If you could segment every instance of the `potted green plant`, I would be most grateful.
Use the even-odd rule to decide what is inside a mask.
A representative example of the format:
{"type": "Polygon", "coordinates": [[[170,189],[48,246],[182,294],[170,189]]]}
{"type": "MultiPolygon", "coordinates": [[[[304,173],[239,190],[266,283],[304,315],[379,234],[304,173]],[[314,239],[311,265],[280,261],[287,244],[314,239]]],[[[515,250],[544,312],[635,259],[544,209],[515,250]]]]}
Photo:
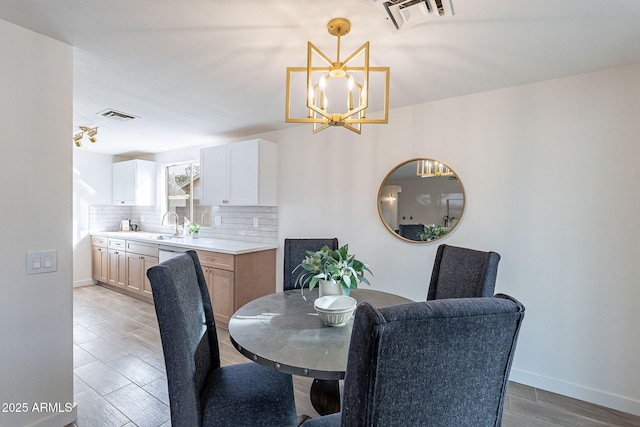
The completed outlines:
{"type": "Polygon", "coordinates": [[[196,239],[199,238],[199,233],[201,226],[198,224],[194,222],[189,222],[188,226],[188,230],[192,237],[192,238],[196,239]]]}
{"type": "Polygon", "coordinates": [[[303,289],[306,284],[311,291],[318,283],[320,287],[320,296],[331,294],[340,294],[349,295],[350,290],[357,288],[359,282],[363,282],[370,286],[369,282],[364,276],[365,271],[373,274],[367,265],[356,259],[354,255],[348,253],[348,245],[345,245],[336,250],[331,250],[327,245],[315,252],[308,251],[305,259],[292,271],[301,270],[297,278],[295,284],[303,289]]]}
{"type": "Polygon", "coordinates": [[[438,225],[432,225],[428,226],[424,225],[424,232],[419,234],[420,239],[423,241],[429,241],[438,239],[445,235],[448,231],[448,230],[438,225]]]}

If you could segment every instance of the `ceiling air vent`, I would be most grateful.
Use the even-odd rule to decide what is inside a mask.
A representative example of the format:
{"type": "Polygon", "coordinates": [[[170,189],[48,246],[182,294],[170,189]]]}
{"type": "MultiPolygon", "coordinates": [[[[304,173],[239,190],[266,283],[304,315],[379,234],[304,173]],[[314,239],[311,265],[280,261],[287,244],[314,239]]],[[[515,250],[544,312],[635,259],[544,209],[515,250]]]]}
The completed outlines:
{"type": "Polygon", "coordinates": [[[139,117],[135,116],[125,113],[117,111],[112,109],[107,109],[109,110],[105,110],[98,113],[97,114],[114,120],[121,121],[121,122],[128,121],[139,118],[139,117]]]}
{"type": "Polygon", "coordinates": [[[374,2],[382,7],[388,19],[393,25],[396,30],[399,30],[411,26],[434,20],[446,16],[450,16],[454,15],[451,0],[374,0],[374,2]]]}

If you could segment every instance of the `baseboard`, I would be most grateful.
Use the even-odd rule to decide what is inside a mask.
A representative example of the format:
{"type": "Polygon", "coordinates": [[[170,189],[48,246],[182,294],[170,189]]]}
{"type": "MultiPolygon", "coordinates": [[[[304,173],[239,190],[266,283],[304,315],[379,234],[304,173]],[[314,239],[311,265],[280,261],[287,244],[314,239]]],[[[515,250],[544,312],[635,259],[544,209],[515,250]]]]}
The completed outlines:
{"type": "Polygon", "coordinates": [[[77,419],[77,406],[75,402],[74,402],[71,410],[67,412],[49,413],[47,417],[34,423],[29,425],[28,427],[49,427],[72,426],[77,419]]]}
{"type": "Polygon", "coordinates": [[[638,416],[640,416],[640,400],[638,400],[608,392],[591,388],[581,385],[543,376],[529,372],[516,369],[512,369],[509,378],[511,381],[562,395],[620,411],[638,416]]]}
{"type": "Polygon", "coordinates": [[[95,280],[91,279],[87,279],[85,280],[75,281],[73,282],[73,286],[74,288],[79,287],[98,284],[97,283],[95,280]]]}

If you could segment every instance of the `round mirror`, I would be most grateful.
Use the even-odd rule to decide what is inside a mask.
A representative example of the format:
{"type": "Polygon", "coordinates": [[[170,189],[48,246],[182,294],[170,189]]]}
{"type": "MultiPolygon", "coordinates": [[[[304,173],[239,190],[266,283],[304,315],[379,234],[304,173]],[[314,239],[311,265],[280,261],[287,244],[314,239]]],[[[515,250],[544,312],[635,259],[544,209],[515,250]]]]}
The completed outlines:
{"type": "Polygon", "coordinates": [[[378,194],[378,211],[381,219],[387,229],[400,239],[413,243],[428,243],[439,239],[447,235],[459,222],[462,216],[464,208],[464,189],[458,177],[450,167],[437,160],[426,158],[408,160],[397,166],[387,174],[380,186],[378,194]]]}

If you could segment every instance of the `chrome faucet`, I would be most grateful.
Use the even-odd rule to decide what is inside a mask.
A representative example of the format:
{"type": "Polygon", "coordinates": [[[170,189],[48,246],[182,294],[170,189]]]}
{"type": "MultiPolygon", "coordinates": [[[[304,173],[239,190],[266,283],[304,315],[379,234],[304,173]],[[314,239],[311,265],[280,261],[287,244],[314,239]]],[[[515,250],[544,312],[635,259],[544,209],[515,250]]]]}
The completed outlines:
{"type": "Polygon", "coordinates": [[[175,216],[175,227],[176,225],[175,232],[174,236],[178,236],[180,235],[179,228],[179,219],[178,215],[174,212],[168,211],[163,216],[161,220],[161,225],[164,224],[165,218],[169,215],[171,214],[175,216]]]}

